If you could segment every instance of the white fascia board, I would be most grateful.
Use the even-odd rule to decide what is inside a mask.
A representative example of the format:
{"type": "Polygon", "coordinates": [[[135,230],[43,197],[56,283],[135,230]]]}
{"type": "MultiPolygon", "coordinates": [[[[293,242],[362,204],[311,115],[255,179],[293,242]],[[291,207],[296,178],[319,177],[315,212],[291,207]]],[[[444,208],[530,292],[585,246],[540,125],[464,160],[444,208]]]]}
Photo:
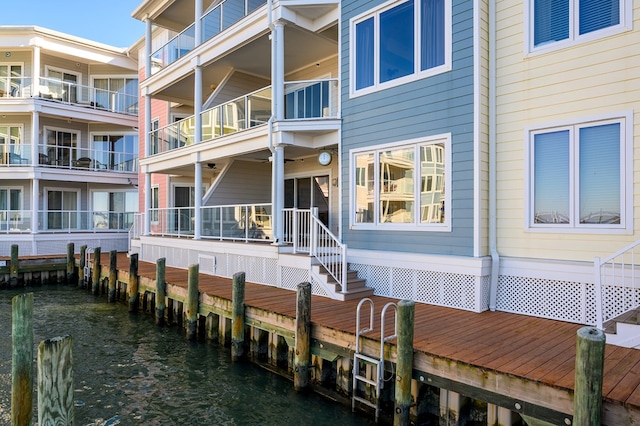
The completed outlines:
{"type": "Polygon", "coordinates": [[[564,261],[549,259],[515,258],[501,257],[500,270],[500,275],[514,276],[541,279],[557,280],[564,281],[594,283],[594,267],[592,262],[564,261]]]}

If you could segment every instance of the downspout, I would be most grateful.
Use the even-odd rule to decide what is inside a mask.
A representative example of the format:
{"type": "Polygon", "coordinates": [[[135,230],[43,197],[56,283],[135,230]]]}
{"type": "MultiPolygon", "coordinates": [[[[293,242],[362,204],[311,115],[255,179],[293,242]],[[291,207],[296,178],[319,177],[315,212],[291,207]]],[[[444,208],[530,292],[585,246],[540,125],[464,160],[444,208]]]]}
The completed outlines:
{"type": "MultiPolygon", "coordinates": [[[[276,246],[279,242],[277,237],[279,230],[279,226],[280,222],[275,219],[275,207],[277,203],[276,197],[277,177],[277,171],[275,165],[275,160],[276,152],[273,143],[273,122],[275,118],[275,108],[274,101],[272,101],[272,113],[268,120],[268,147],[271,153],[272,178],[271,187],[272,220],[274,229],[273,230],[274,243],[276,246]]],[[[275,37],[273,36],[274,28],[272,20],[272,0],[267,0],[268,18],[268,26],[271,31],[270,37],[271,39],[271,79],[272,85],[276,70],[275,45],[275,37]]]]}
{"type": "Polygon", "coordinates": [[[496,306],[500,261],[499,254],[497,250],[497,188],[496,165],[497,161],[496,156],[496,93],[496,78],[495,74],[496,52],[495,8],[496,4],[495,0],[489,0],[489,62],[488,66],[489,70],[489,97],[488,101],[489,107],[489,216],[489,246],[491,258],[491,274],[489,300],[489,308],[492,312],[496,310],[496,306]]]}

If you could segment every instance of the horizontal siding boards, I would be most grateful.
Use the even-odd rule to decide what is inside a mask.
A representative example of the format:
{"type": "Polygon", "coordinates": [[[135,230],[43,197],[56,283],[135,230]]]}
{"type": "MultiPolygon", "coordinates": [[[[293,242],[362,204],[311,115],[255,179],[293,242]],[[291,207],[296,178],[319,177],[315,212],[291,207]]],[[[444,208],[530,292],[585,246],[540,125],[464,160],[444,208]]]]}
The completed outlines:
{"type": "Polygon", "coordinates": [[[345,184],[342,189],[343,221],[343,239],[348,246],[354,248],[435,254],[473,256],[474,210],[473,70],[473,2],[453,0],[452,71],[366,95],[349,99],[349,18],[369,10],[382,2],[360,2],[348,1],[342,3],[342,107],[343,111],[342,182],[350,182],[349,157],[350,150],[369,147],[433,135],[451,133],[452,153],[452,164],[448,167],[452,174],[452,227],[451,232],[423,232],[392,230],[349,230],[350,208],[349,184],[345,184]]]}
{"type": "Polygon", "coordinates": [[[269,163],[261,163],[242,161],[235,161],[221,178],[210,198],[205,201],[206,206],[237,204],[242,204],[271,203],[271,167],[269,163]]]}

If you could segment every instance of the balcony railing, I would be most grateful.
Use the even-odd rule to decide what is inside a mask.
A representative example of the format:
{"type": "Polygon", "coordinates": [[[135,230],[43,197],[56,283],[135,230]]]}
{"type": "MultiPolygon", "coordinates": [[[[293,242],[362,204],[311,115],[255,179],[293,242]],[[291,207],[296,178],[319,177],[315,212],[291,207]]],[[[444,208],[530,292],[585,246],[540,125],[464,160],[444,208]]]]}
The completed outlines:
{"type": "Polygon", "coordinates": [[[224,0],[209,11],[201,18],[202,32],[203,41],[199,42],[195,39],[195,22],[180,33],[174,37],[159,49],[151,54],[152,67],[151,72],[152,74],[171,64],[191,51],[198,45],[207,41],[234,24],[267,2],[263,0],[224,0]]]}
{"type": "Polygon", "coordinates": [[[0,144],[0,166],[19,166],[32,165],[31,144],[0,144]]]}
{"type": "Polygon", "coordinates": [[[138,99],[137,94],[129,94],[118,91],[112,91],[49,78],[39,78],[39,84],[32,84],[32,77],[10,77],[8,87],[0,78],[0,97],[23,98],[37,97],[88,108],[132,115],[138,115],[138,99]]]}
{"type": "MultiPolygon", "coordinates": [[[[135,212],[97,211],[59,210],[49,210],[47,211],[38,211],[38,232],[64,232],[68,233],[75,232],[127,232],[133,223],[135,212]]],[[[0,210],[0,233],[29,233],[34,231],[32,219],[32,212],[28,210],[0,210]]]]}
{"type": "MultiPolygon", "coordinates": [[[[206,141],[248,129],[266,123],[271,115],[271,100],[272,96],[271,85],[244,96],[235,99],[224,104],[213,107],[201,113],[202,140],[206,141]]],[[[335,79],[289,82],[285,84],[285,120],[326,118],[338,118],[338,83],[335,79]]],[[[195,136],[195,116],[190,116],[184,119],[150,132],[151,155],[176,149],[196,143],[195,136]]]]}
{"type": "Polygon", "coordinates": [[[97,171],[138,172],[138,162],[137,153],[127,153],[115,151],[109,151],[65,146],[51,145],[39,145],[38,164],[47,167],[78,169],[85,169],[97,171]]]}

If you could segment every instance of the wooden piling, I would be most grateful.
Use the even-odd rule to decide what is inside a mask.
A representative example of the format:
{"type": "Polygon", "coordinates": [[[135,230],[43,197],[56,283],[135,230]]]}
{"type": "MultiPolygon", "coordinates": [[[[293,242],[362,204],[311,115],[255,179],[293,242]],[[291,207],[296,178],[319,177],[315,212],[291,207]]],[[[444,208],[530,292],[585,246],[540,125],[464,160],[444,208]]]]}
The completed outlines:
{"type": "Polygon", "coordinates": [[[12,297],[12,379],[11,402],[11,426],[29,425],[33,423],[33,334],[33,292],[12,297]]]}
{"type": "Polygon", "coordinates": [[[156,307],[155,312],[155,321],[156,325],[163,325],[164,323],[166,304],[166,291],[165,272],[166,258],[161,258],[156,260],[156,299],[155,303],[156,307]]]}
{"type": "Polygon", "coordinates": [[[74,400],[72,350],[72,336],[64,336],[50,339],[40,342],[38,349],[37,371],[38,383],[38,425],[74,425],[74,400]]]}
{"type": "Polygon", "coordinates": [[[127,288],[128,292],[129,312],[136,312],[138,308],[139,298],[139,286],[138,263],[138,254],[133,252],[130,256],[129,275],[128,285],[127,288]]]}
{"type": "Polygon", "coordinates": [[[236,362],[242,359],[244,355],[245,301],[245,272],[238,272],[233,275],[232,284],[232,307],[231,330],[231,358],[232,362],[236,362]]]}
{"type": "Polygon", "coordinates": [[[92,283],[92,295],[99,295],[100,289],[101,265],[100,257],[101,257],[101,247],[96,247],[93,254],[92,283]]]}
{"type": "Polygon", "coordinates": [[[110,253],[109,279],[108,288],[108,303],[116,303],[116,292],[117,282],[116,284],[117,276],[117,250],[111,250],[110,253]]]}
{"type": "Polygon", "coordinates": [[[17,286],[18,282],[19,258],[19,246],[15,244],[11,246],[11,253],[9,269],[9,286],[13,287],[17,286]]]}
{"type": "Polygon", "coordinates": [[[295,344],[294,367],[294,389],[297,391],[302,391],[307,389],[309,384],[310,374],[311,352],[310,348],[311,326],[311,285],[308,281],[297,285],[297,304],[295,324],[295,344]]]}
{"type": "Polygon", "coordinates": [[[186,312],[187,330],[187,335],[189,340],[195,340],[197,337],[197,320],[198,310],[199,294],[198,290],[199,268],[198,264],[189,265],[188,274],[188,287],[186,312]]]}
{"type": "Polygon", "coordinates": [[[413,301],[409,300],[400,300],[397,305],[398,313],[397,336],[397,360],[396,373],[395,396],[394,426],[406,426],[410,425],[411,392],[411,384],[413,368],[413,347],[414,327],[415,305],[413,301]]]}
{"type": "Polygon", "coordinates": [[[85,283],[84,284],[85,278],[85,273],[84,269],[86,265],[86,259],[87,245],[82,245],[80,249],[80,253],[78,273],[78,287],[83,287],[85,283]]]}
{"type": "Polygon", "coordinates": [[[73,242],[69,242],[67,245],[66,270],[66,284],[76,284],[77,280],[77,276],[75,272],[75,259],[74,255],[75,251],[75,246],[73,242]]]}
{"type": "Polygon", "coordinates": [[[600,425],[602,414],[602,392],[605,345],[606,338],[604,332],[594,327],[582,327],[577,332],[577,339],[575,369],[574,412],[573,425],[600,425]]]}

